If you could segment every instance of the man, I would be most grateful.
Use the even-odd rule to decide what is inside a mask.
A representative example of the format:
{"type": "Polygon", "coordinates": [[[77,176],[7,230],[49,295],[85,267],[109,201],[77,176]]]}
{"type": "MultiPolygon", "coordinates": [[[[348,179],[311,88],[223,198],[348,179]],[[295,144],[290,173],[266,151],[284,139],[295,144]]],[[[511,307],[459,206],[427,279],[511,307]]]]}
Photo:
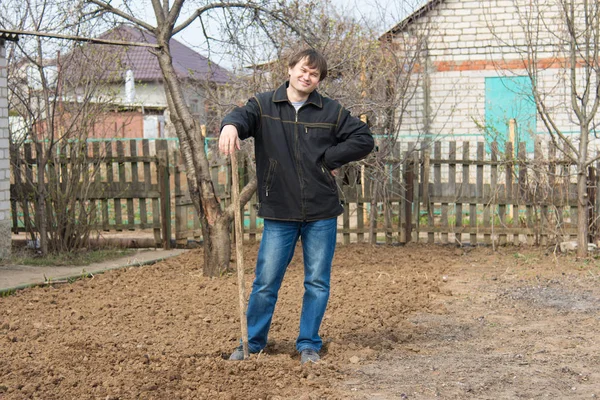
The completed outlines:
{"type": "MultiPolygon", "coordinates": [[[[331,267],[336,243],[337,217],[343,212],[333,172],[342,165],[365,157],[372,151],[374,142],[367,125],[354,117],[337,102],[321,95],[316,90],[319,84],[327,75],[327,64],[325,58],[315,50],[309,49],[293,55],[288,64],[289,80],[274,91],[258,94],[249,100],[245,106],[237,108],[223,119],[219,143],[220,153],[227,155],[240,148],[239,140],[254,136],[258,184],[259,215],[264,219],[264,228],[257,261],[255,278],[247,309],[248,345],[250,353],[258,353],[265,347],[274,309],[285,271],[292,259],[297,241],[301,237],[304,259],[304,292],[299,332],[296,344],[302,363],[319,361],[322,341],[318,333],[329,297],[331,267]]],[[[243,360],[243,350],[240,345],[230,356],[230,360],[243,360]]]]}

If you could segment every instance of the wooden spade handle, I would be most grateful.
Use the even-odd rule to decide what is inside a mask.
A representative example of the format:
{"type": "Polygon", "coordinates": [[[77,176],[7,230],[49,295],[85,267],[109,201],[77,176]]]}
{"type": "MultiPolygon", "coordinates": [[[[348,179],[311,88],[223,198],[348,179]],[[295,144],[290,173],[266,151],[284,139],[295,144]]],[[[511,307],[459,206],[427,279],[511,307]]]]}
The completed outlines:
{"type": "Polygon", "coordinates": [[[238,288],[240,316],[241,330],[244,358],[249,358],[247,325],[246,312],[246,304],[244,271],[243,248],[243,236],[241,208],[239,196],[239,176],[236,149],[231,154],[232,184],[232,199],[234,206],[234,220],[236,251],[236,261],[238,280],[238,288]]]}

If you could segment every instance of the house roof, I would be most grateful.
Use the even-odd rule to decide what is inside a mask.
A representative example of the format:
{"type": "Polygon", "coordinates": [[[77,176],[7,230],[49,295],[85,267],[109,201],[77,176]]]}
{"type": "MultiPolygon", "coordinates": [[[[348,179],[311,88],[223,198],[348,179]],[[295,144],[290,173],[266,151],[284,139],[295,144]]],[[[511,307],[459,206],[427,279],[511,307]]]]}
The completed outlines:
{"type": "Polygon", "coordinates": [[[430,0],[426,2],[426,3],[400,22],[382,35],[381,38],[385,38],[388,36],[396,34],[403,31],[408,26],[413,22],[434,8],[445,0],[430,0]]]}
{"type": "MultiPolygon", "coordinates": [[[[171,39],[170,44],[171,55],[173,60],[173,66],[178,77],[209,81],[217,83],[227,83],[230,79],[229,72],[217,64],[174,39],[171,39]]],[[[163,76],[156,56],[151,53],[151,49],[145,47],[129,46],[124,49],[120,60],[124,68],[132,70],[137,81],[149,81],[162,80],[163,76]]],[[[125,25],[121,25],[103,34],[99,38],[156,44],[157,40],[153,34],[125,25]]]]}

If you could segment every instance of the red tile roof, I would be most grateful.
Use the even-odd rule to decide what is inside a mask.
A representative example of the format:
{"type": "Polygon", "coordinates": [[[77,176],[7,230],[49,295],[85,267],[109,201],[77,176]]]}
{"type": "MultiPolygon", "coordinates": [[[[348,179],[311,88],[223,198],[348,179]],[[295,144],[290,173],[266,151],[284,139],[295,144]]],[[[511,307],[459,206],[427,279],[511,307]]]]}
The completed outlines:
{"type": "MultiPolygon", "coordinates": [[[[170,48],[175,70],[178,77],[212,81],[216,83],[227,83],[230,78],[229,72],[217,64],[174,39],[170,40],[170,48]]],[[[131,46],[126,47],[120,61],[125,69],[132,69],[136,81],[148,81],[163,80],[157,57],[150,52],[151,48],[131,46]]],[[[156,38],[150,33],[125,25],[120,26],[102,34],[99,38],[134,42],[157,43],[156,38]]]]}

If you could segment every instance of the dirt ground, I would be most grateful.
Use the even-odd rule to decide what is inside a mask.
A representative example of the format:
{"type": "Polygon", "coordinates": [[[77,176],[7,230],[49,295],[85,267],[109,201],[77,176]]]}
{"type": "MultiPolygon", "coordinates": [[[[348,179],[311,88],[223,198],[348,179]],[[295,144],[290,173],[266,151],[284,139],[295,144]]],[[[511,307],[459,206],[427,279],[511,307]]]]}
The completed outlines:
{"type": "MultiPolygon", "coordinates": [[[[266,351],[240,363],[225,360],[240,336],[236,274],[213,279],[201,277],[202,249],[152,265],[113,271],[69,284],[23,290],[0,300],[0,399],[435,399],[591,399],[600,396],[600,260],[576,261],[574,256],[555,255],[552,249],[506,247],[498,249],[412,245],[394,247],[353,244],[338,247],[333,269],[331,299],[321,331],[326,344],[319,364],[301,366],[294,349],[302,291],[301,251],[297,251],[282,288],[266,351]]],[[[247,289],[249,293],[257,246],[245,247],[247,289]]]]}

